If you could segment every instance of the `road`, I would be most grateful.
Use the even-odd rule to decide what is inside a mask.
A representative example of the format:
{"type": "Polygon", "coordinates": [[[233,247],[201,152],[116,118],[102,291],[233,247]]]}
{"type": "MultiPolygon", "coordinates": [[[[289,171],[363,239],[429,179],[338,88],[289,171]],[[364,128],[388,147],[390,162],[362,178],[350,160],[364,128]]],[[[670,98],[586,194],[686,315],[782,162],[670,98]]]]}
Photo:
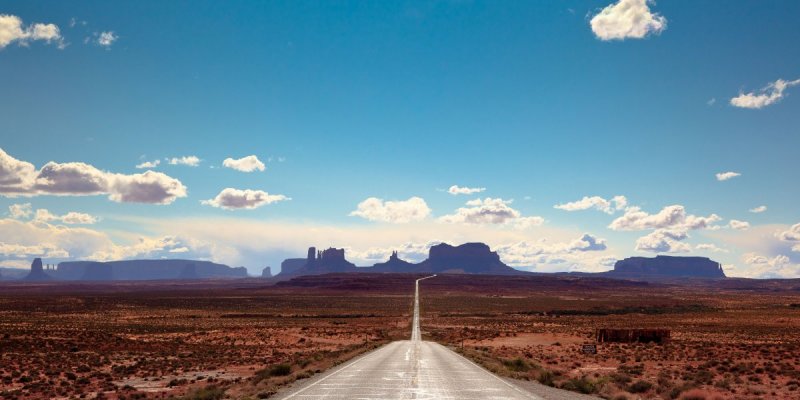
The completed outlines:
{"type": "Polygon", "coordinates": [[[411,340],[395,341],[324,374],[303,382],[290,389],[283,399],[462,399],[497,399],[582,399],[586,396],[547,388],[546,392],[557,394],[543,397],[521,388],[493,374],[440,344],[421,340],[419,317],[419,282],[436,276],[431,276],[416,280],[411,340]]]}

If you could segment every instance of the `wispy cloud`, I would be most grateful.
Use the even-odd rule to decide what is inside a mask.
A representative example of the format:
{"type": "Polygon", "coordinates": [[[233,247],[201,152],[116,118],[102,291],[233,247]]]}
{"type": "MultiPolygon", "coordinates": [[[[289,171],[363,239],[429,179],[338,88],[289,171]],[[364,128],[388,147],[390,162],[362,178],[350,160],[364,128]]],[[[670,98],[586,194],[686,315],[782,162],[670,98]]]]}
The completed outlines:
{"type": "Polygon", "coordinates": [[[725,181],[741,176],[741,174],[737,172],[729,171],[728,172],[724,172],[718,173],[715,175],[717,180],[720,181],[725,181]]]}
{"type": "Polygon", "coordinates": [[[599,196],[584,196],[581,200],[555,205],[554,208],[566,211],[578,211],[592,209],[600,210],[608,214],[612,214],[617,211],[624,210],[627,206],[628,202],[626,197],[619,195],[607,200],[599,196]]]}
{"type": "Polygon", "coordinates": [[[191,155],[192,156],[175,157],[167,159],[168,163],[171,165],[184,165],[192,167],[198,167],[201,161],[197,156],[191,155]]]}
{"type": "Polygon", "coordinates": [[[751,109],[760,109],[778,102],[785,97],[784,92],[787,88],[800,84],[800,79],[790,81],[779,79],[774,82],[770,83],[764,88],[758,91],[746,93],[741,93],[737,96],[730,99],[730,104],[735,107],[751,109]]]}
{"type": "Polygon", "coordinates": [[[486,190],[486,188],[480,187],[462,187],[457,185],[453,185],[448,189],[448,193],[455,195],[466,195],[478,193],[482,192],[486,190]]]}

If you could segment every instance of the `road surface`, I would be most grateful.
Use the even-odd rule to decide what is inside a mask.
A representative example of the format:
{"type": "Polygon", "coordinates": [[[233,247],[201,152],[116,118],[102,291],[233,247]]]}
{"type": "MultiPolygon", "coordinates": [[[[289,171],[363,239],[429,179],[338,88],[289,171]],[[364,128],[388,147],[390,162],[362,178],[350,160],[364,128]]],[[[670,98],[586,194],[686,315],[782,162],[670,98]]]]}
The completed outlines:
{"type": "Polygon", "coordinates": [[[545,391],[551,394],[543,397],[525,390],[491,373],[440,344],[421,340],[419,318],[419,282],[436,275],[416,280],[411,340],[396,341],[321,375],[301,383],[286,394],[282,399],[368,399],[372,400],[399,399],[481,399],[485,400],[500,399],[582,399],[586,397],[549,388],[545,391]]]}

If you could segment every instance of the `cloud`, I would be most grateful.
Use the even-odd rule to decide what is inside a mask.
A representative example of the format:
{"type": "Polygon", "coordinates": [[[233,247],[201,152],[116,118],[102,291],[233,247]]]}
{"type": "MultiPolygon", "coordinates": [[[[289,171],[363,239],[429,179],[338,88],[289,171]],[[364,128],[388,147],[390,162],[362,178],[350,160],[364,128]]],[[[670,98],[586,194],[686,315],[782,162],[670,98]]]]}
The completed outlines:
{"type": "Polygon", "coordinates": [[[103,47],[108,48],[119,38],[113,31],[105,31],[98,34],[97,40],[97,44],[103,47]]]}
{"type": "MultiPolygon", "coordinates": [[[[800,242],[800,223],[797,224],[793,225],[787,230],[779,233],[778,232],[777,237],[781,240],[787,242],[800,242]]],[[[800,243],[793,244],[792,251],[796,252],[800,252],[800,243]]]]}
{"type": "Polygon", "coordinates": [[[481,224],[508,224],[516,228],[523,229],[544,224],[544,219],[536,216],[532,217],[522,217],[520,212],[510,206],[513,200],[504,200],[500,198],[488,198],[471,200],[466,203],[466,207],[459,208],[452,214],[440,217],[438,221],[448,223],[481,224]]]}
{"type": "Polygon", "coordinates": [[[14,219],[25,219],[30,217],[32,213],[32,207],[30,203],[26,203],[22,204],[13,204],[9,206],[9,216],[14,219]]]}
{"type": "Polygon", "coordinates": [[[741,93],[737,96],[730,99],[730,103],[733,107],[752,109],[760,109],[778,102],[784,97],[784,91],[788,88],[800,84],[800,79],[789,81],[779,79],[774,82],[770,83],[764,88],[757,92],[741,93]]]}
{"type": "Polygon", "coordinates": [[[52,214],[46,209],[37,209],[33,220],[37,222],[51,222],[56,221],[68,224],[82,224],[87,225],[96,223],[98,219],[95,217],[85,213],[75,212],[69,212],[66,214],[61,216],[52,214]]]}
{"type": "Polygon", "coordinates": [[[671,205],[664,208],[656,214],[649,214],[638,207],[631,207],[627,208],[624,214],[613,221],[609,226],[610,229],[618,231],[630,231],[660,229],[685,230],[708,229],[715,229],[719,228],[713,224],[721,220],[718,215],[712,214],[706,217],[691,215],[687,214],[683,205],[671,205]]]}
{"type": "Polygon", "coordinates": [[[260,171],[264,171],[266,167],[264,163],[259,160],[257,156],[251,155],[239,159],[227,158],[223,161],[223,166],[242,172],[253,172],[256,170],[260,171]]]}
{"type": "Polygon", "coordinates": [[[138,169],[146,169],[155,168],[160,164],[160,160],[155,160],[151,161],[145,161],[135,166],[138,169]]]}
{"type": "Polygon", "coordinates": [[[455,195],[462,195],[460,194],[468,195],[482,192],[486,190],[486,188],[482,188],[474,187],[476,188],[466,187],[462,187],[454,185],[448,189],[448,193],[455,195]]]}
{"type": "Polygon", "coordinates": [[[3,193],[18,190],[24,190],[25,187],[31,185],[35,178],[36,172],[34,165],[28,162],[18,160],[9,155],[0,147],[0,193],[3,193]]]}
{"type": "Polygon", "coordinates": [[[612,40],[623,40],[629,38],[641,39],[651,34],[659,34],[668,27],[666,18],[656,13],[652,13],[648,5],[653,1],[641,0],[621,0],[606,7],[590,19],[591,28],[597,38],[605,41],[612,40]]]}
{"type": "Polygon", "coordinates": [[[705,244],[696,244],[695,249],[703,251],[707,251],[717,253],[726,253],[730,252],[727,249],[721,248],[713,244],[703,243],[705,244]]]}
{"type": "Polygon", "coordinates": [[[442,243],[441,241],[433,240],[422,243],[407,242],[398,246],[372,247],[362,251],[350,248],[346,248],[346,252],[348,259],[355,260],[363,264],[374,264],[378,262],[382,262],[387,260],[393,251],[398,251],[398,258],[411,262],[420,262],[424,260],[428,257],[429,251],[432,246],[442,243]]]}
{"type": "Polygon", "coordinates": [[[159,172],[147,171],[141,174],[124,175],[102,171],[89,164],[78,162],[57,163],[50,161],[37,172],[32,164],[15,159],[0,149],[0,194],[10,197],[46,195],[69,196],[83,196],[107,194],[111,201],[159,204],[169,204],[178,198],[186,196],[186,187],[178,180],[159,172]]]}
{"type": "Polygon", "coordinates": [[[771,258],[755,253],[747,253],[742,256],[742,260],[748,265],[747,269],[741,271],[742,276],[754,278],[770,278],[774,279],[789,278],[800,278],[800,265],[792,263],[789,257],[781,254],[775,256],[771,258]]]}
{"type": "Polygon", "coordinates": [[[43,41],[49,44],[54,42],[58,48],[63,49],[66,45],[60,33],[59,27],[54,24],[35,23],[24,27],[21,19],[15,15],[0,14],[0,51],[10,44],[15,42],[22,46],[26,46],[31,41],[43,41]]]}
{"type": "Polygon", "coordinates": [[[729,171],[727,172],[716,173],[716,179],[719,181],[725,181],[741,176],[741,174],[736,172],[729,171]]]}
{"type": "Polygon", "coordinates": [[[690,245],[680,242],[688,237],[686,231],[678,230],[658,229],[645,236],[638,238],[635,244],[635,249],[638,251],[658,253],[684,253],[692,250],[690,245]]]}
{"type": "Polygon", "coordinates": [[[192,167],[198,167],[201,161],[198,157],[191,155],[193,156],[174,157],[167,160],[170,165],[184,165],[192,167]]]}
{"type": "Polygon", "coordinates": [[[357,209],[349,214],[351,216],[357,216],[372,221],[376,221],[392,223],[406,223],[423,220],[429,216],[431,211],[424,199],[417,197],[412,197],[407,200],[395,201],[385,201],[382,199],[371,197],[358,204],[357,209]]]}
{"type": "Polygon", "coordinates": [[[292,200],[288,197],[283,195],[272,195],[264,191],[247,189],[243,190],[231,188],[225,188],[213,199],[200,201],[202,204],[229,210],[244,209],[254,209],[266,205],[281,201],[285,201],[292,200]]]}
{"type": "Polygon", "coordinates": [[[767,206],[763,205],[756,207],[749,210],[749,212],[754,213],[760,213],[764,212],[768,209],[767,206]]]}
{"type": "Polygon", "coordinates": [[[576,211],[592,209],[593,208],[604,212],[608,214],[612,214],[619,210],[623,210],[627,205],[627,198],[624,196],[618,195],[620,196],[614,196],[612,199],[608,200],[598,196],[584,196],[581,200],[555,205],[554,208],[566,211],[576,211]]]}
{"type": "Polygon", "coordinates": [[[534,270],[542,271],[565,270],[607,270],[609,265],[613,263],[616,259],[605,254],[606,244],[605,239],[600,239],[586,232],[581,237],[571,241],[552,243],[544,238],[537,241],[530,241],[526,240],[510,244],[499,245],[495,248],[502,260],[510,265],[520,267],[534,267],[534,270]]]}
{"type": "Polygon", "coordinates": [[[750,228],[750,226],[749,222],[732,219],[729,222],[728,227],[732,229],[739,230],[746,230],[750,228]]]}

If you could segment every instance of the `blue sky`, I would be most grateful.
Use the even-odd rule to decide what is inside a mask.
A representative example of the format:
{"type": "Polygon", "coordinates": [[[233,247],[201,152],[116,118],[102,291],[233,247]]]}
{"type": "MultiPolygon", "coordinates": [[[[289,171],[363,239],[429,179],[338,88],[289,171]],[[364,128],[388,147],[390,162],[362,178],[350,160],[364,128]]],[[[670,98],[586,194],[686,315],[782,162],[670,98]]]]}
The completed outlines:
{"type": "Polygon", "coordinates": [[[0,119],[0,148],[5,152],[0,208],[29,204],[0,216],[0,263],[19,267],[36,254],[51,259],[195,256],[247,267],[254,273],[310,246],[345,246],[358,264],[371,264],[398,247],[407,258],[419,258],[428,244],[438,241],[484,240],[508,262],[534,270],[604,270],[616,259],[634,255],[673,254],[710,256],[736,276],[800,276],[800,216],[797,209],[800,102],[800,55],[798,51],[800,2],[737,2],[606,0],[542,2],[149,2],[0,2],[0,119]],[[71,168],[83,173],[56,189],[41,187],[42,167],[52,161],[64,171],[71,168]],[[265,167],[249,173],[223,166],[223,161],[253,156],[265,167]],[[136,179],[172,187],[170,196],[150,197],[136,179]],[[33,164],[11,190],[12,165],[33,164]],[[625,195],[625,205],[577,210],[625,195]],[[86,193],[79,181],[94,176],[103,188],[86,193]],[[486,190],[457,196],[446,191],[454,185],[486,190]],[[198,157],[196,166],[168,164],[169,158],[198,157]],[[717,180],[716,173],[740,173],[728,180],[717,180]],[[135,166],[156,160],[161,163],[148,169],[135,166]],[[62,218],[71,211],[91,218],[62,218]],[[554,208],[589,197],[584,203],[554,208]]]}

